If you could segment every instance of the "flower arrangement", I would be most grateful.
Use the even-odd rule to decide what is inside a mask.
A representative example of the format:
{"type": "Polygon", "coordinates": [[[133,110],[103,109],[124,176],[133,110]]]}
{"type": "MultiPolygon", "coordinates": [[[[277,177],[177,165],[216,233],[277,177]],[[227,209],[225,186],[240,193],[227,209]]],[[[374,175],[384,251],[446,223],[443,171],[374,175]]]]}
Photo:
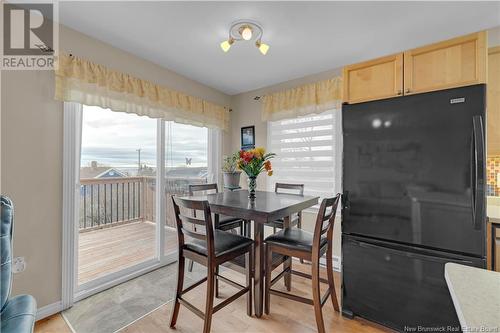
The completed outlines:
{"type": "Polygon", "coordinates": [[[270,160],[277,155],[273,153],[266,153],[265,148],[261,147],[259,147],[246,151],[242,150],[239,153],[238,168],[246,173],[248,177],[249,198],[255,198],[256,178],[260,173],[265,172],[270,176],[273,174],[272,165],[270,160]]]}

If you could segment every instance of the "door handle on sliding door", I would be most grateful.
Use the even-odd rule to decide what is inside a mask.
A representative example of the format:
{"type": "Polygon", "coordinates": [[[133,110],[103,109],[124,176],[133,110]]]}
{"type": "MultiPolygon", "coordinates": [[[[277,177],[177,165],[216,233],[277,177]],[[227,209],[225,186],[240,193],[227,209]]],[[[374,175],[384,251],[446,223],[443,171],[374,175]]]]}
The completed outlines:
{"type": "Polygon", "coordinates": [[[482,223],[484,219],[485,193],[485,143],[483,122],[481,116],[473,116],[473,152],[472,150],[473,157],[473,172],[471,169],[472,175],[472,210],[474,229],[478,230],[482,230],[482,223]]]}

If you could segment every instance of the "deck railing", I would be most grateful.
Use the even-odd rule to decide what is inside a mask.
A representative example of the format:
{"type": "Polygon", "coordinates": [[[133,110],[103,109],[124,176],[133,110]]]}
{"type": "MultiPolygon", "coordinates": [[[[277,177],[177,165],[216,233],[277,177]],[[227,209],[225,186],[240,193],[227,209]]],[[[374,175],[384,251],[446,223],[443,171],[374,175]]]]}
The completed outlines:
{"type": "MultiPolygon", "coordinates": [[[[80,180],[80,213],[79,228],[80,232],[88,231],[138,221],[145,221],[154,222],[156,218],[156,177],[139,177],[93,178],[80,180]]],[[[174,226],[174,221],[170,218],[171,208],[171,195],[188,195],[188,184],[195,184],[206,183],[206,178],[168,177],[165,182],[165,196],[167,212],[167,225],[174,226]]]]}

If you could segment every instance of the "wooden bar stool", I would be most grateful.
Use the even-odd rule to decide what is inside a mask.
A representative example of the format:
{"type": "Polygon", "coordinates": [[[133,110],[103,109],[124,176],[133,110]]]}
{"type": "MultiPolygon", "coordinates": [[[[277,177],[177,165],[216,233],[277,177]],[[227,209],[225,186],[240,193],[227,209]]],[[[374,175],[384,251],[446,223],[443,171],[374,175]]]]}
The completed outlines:
{"type": "MultiPolygon", "coordinates": [[[[302,195],[304,194],[304,184],[279,183],[275,183],[275,193],[289,193],[293,192],[293,194],[302,195]]],[[[290,227],[297,226],[297,228],[301,229],[302,223],[302,212],[300,211],[296,215],[291,217],[290,227]]],[[[277,233],[277,229],[284,229],[284,219],[279,219],[274,221],[267,224],[266,225],[273,227],[273,233],[277,233]]],[[[300,263],[304,263],[303,259],[300,259],[300,263]]]]}
{"type": "MultiPolygon", "coordinates": [[[[275,183],[275,193],[289,193],[293,192],[293,194],[302,195],[304,194],[304,184],[279,183],[275,183]],[[289,190],[285,191],[282,190],[289,190]]],[[[277,229],[284,229],[284,219],[278,219],[278,220],[265,224],[273,227],[273,233],[276,233],[277,229]]],[[[302,222],[302,212],[299,212],[296,216],[292,216],[291,222],[291,226],[296,225],[300,230],[302,222]]]]}
{"type": "Polygon", "coordinates": [[[173,205],[175,214],[178,239],[178,276],[176,294],[171,317],[170,327],[175,328],[181,303],[204,321],[203,333],[210,332],[212,315],[241,296],[247,293],[247,315],[252,316],[252,289],[253,255],[253,241],[246,237],[219,230],[213,229],[212,218],[208,201],[189,200],[176,197],[172,197],[173,205]],[[217,273],[218,266],[242,256],[245,256],[246,280],[246,286],[225,278],[217,273]],[[207,267],[207,276],[183,290],[185,258],[195,261],[207,267]],[[206,281],[207,289],[205,313],[183,298],[183,295],[206,281]],[[217,305],[213,306],[215,287],[215,281],[219,279],[240,290],[217,305]],[[203,219],[185,215],[181,212],[181,206],[183,211],[195,210],[203,212],[203,219]],[[187,225],[192,224],[197,225],[197,231],[187,225]],[[187,242],[185,236],[192,238],[187,242]],[[204,233],[198,231],[203,229],[204,233]]]}
{"type": "Polygon", "coordinates": [[[313,234],[296,228],[284,229],[266,238],[266,268],[265,291],[265,313],[269,315],[270,309],[270,294],[276,295],[287,298],[314,306],[316,320],[318,332],[324,333],[325,329],[322,312],[322,308],[330,295],[335,311],[339,311],[334,284],[332,259],[333,233],[334,224],[337,208],[341,195],[337,193],[337,196],[332,198],[325,198],[322,202],[318,214],[315,227],[313,234]],[[272,289],[271,288],[277,281],[285,275],[285,271],[279,272],[281,273],[271,280],[272,263],[272,256],[276,253],[311,261],[312,265],[312,274],[310,275],[292,270],[292,274],[311,279],[312,281],[312,290],[313,300],[284,292],[272,289]],[[320,278],[319,269],[320,259],[326,252],[327,272],[328,280],[320,278]],[[328,290],[324,296],[320,296],[320,282],[328,283],[328,290]]]}
{"type": "MultiPolygon", "coordinates": [[[[214,223],[215,228],[220,230],[227,231],[231,231],[235,229],[239,229],[241,235],[245,235],[246,237],[250,237],[250,223],[240,218],[223,215],[215,214],[214,223]]],[[[218,187],[216,183],[211,183],[209,184],[192,184],[188,186],[189,196],[193,196],[197,193],[202,192],[207,192],[218,193],[218,187]]],[[[188,267],[188,271],[191,272],[193,268],[193,261],[189,261],[188,267]]],[[[196,217],[196,211],[194,210],[192,215],[196,217]]],[[[218,292],[216,292],[217,296],[218,298],[218,292]]]]}
{"type": "MultiPolygon", "coordinates": [[[[240,229],[240,234],[245,236],[250,237],[247,226],[249,223],[240,218],[230,216],[215,214],[215,228],[221,230],[227,231],[235,229],[240,229]]],[[[188,186],[189,196],[193,196],[200,192],[205,192],[214,191],[211,193],[218,193],[218,187],[216,183],[212,183],[208,184],[192,184],[188,186]]]]}

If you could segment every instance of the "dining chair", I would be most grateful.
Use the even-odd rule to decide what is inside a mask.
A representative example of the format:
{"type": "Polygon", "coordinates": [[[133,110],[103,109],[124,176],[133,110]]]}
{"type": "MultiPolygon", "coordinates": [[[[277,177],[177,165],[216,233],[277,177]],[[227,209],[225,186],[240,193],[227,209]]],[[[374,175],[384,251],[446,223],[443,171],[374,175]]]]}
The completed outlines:
{"type": "Polygon", "coordinates": [[[243,236],[219,230],[213,229],[212,218],[208,201],[189,200],[177,197],[172,197],[175,215],[178,240],[178,272],[176,293],[169,327],[174,328],[176,324],[181,304],[204,320],[203,333],[210,333],[212,315],[246,293],[247,297],[247,315],[252,316],[252,285],[253,263],[253,240],[243,236]],[[223,277],[216,272],[217,266],[243,256],[244,257],[246,272],[246,286],[223,277]],[[197,262],[207,267],[207,276],[184,289],[183,288],[185,263],[186,258],[197,262]],[[185,299],[183,295],[206,281],[207,289],[204,313],[185,299]],[[215,281],[220,280],[240,290],[214,307],[215,281]],[[195,210],[203,212],[203,219],[185,215],[181,213],[187,210],[195,210]],[[198,226],[197,230],[190,228],[189,224],[198,226]],[[185,237],[190,237],[187,241],[185,237]]]}
{"type": "MultiPolygon", "coordinates": [[[[220,230],[227,231],[231,231],[239,228],[240,234],[246,236],[250,238],[249,223],[240,218],[222,215],[215,214],[215,228],[220,230]]],[[[192,196],[200,192],[207,192],[218,193],[218,187],[216,183],[211,183],[207,184],[190,184],[188,187],[189,196],[192,196]]],[[[193,261],[189,261],[188,267],[188,271],[191,272],[193,268],[193,261]]],[[[197,217],[196,216],[196,211],[193,211],[193,216],[197,217]]],[[[195,228],[197,226],[192,226],[195,228]]]]}
{"type": "Polygon", "coordinates": [[[297,228],[290,228],[284,229],[270,236],[265,239],[266,247],[266,268],[265,291],[265,305],[264,307],[266,315],[270,313],[270,295],[272,294],[315,306],[314,309],[318,332],[325,333],[322,308],[330,295],[335,310],[339,312],[339,307],[336,295],[333,274],[332,251],[333,247],[333,233],[336,211],[341,195],[337,194],[335,197],[323,199],[318,214],[313,234],[297,228]],[[272,264],[272,258],[275,253],[311,261],[312,270],[311,275],[302,272],[291,270],[292,274],[307,278],[312,280],[312,299],[272,289],[271,288],[278,280],[284,276],[285,270],[279,273],[275,278],[271,280],[272,264]],[[319,269],[320,259],[326,252],[327,274],[327,279],[321,279],[319,269]],[[328,284],[328,288],[326,294],[321,297],[320,290],[320,282],[328,284]]]}
{"type": "MultiPolygon", "coordinates": [[[[277,183],[275,185],[275,193],[291,193],[300,195],[304,195],[304,184],[277,183]]],[[[279,219],[274,221],[267,224],[266,225],[273,227],[273,233],[276,233],[277,229],[284,229],[284,219],[279,219]]],[[[291,223],[293,225],[297,225],[298,228],[301,228],[302,220],[302,214],[300,211],[297,215],[292,218],[291,223]]]]}
{"type": "MultiPolygon", "coordinates": [[[[218,221],[216,219],[215,228],[217,229],[226,231],[235,229],[240,228],[240,234],[243,235],[246,233],[245,226],[246,225],[244,220],[240,218],[223,215],[217,215],[218,221]]],[[[215,191],[212,193],[218,193],[218,187],[216,183],[211,183],[207,184],[192,184],[188,186],[189,195],[192,196],[199,192],[206,192],[215,191]]]]}
{"type": "MultiPolygon", "coordinates": [[[[275,183],[275,193],[291,193],[300,195],[304,195],[304,184],[279,183],[275,183]]],[[[279,219],[274,221],[267,224],[266,225],[273,227],[273,233],[277,233],[277,229],[284,229],[284,219],[279,219]]],[[[291,226],[297,226],[300,230],[302,226],[302,213],[301,211],[291,218],[291,226]]],[[[300,259],[300,262],[303,263],[303,259],[300,259]]]]}

